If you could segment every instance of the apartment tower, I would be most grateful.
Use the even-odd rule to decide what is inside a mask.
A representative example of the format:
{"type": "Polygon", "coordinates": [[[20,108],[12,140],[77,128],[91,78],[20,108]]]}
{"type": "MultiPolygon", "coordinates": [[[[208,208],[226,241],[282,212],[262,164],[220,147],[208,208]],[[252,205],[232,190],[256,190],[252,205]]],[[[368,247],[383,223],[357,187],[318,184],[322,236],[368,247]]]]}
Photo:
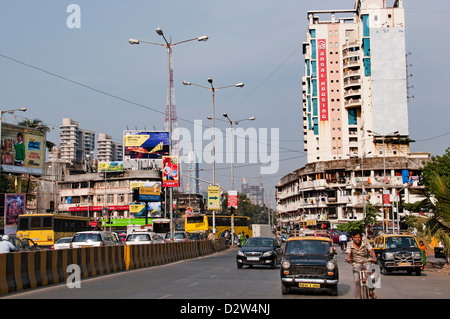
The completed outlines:
{"type": "Polygon", "coordinates": [[[392,1],[392,6],[388,8],[386,0],[356,0],[354,8],[350,10],[324,10],[307,12],[309,24],[306,40],[303,44],[303,51],[305,59],[305,75],[302,79],[303,93],[303,114],[304,144],[308,163],[319,161],[337,160],[357,156],[406,156],[409,152],[409,139],[407,97],[407,77],[405,47],[405,18],[402,0],[392,1]]]}
{"type": "Polygon", "coordinates": [[[95,132],[89,130],[85,130],[78,127],[79,123],[69,118],[63,118],[63,123],[60,127],[60,136],[61,158],[62,161],[71,162],[81,162],[87,159],[87,154],[89,158],[92,156],[95,148],[95,132]]]}
{"type": "Polygon", "coordinates": [[[98,142],[97,140],[98,146],[98,154],[97,156],[99,161],[103,162],[114,161],[123,161],[123,144],[121,143],[113,142],[112,137],[104,133],[99,133],[98,142]]]}

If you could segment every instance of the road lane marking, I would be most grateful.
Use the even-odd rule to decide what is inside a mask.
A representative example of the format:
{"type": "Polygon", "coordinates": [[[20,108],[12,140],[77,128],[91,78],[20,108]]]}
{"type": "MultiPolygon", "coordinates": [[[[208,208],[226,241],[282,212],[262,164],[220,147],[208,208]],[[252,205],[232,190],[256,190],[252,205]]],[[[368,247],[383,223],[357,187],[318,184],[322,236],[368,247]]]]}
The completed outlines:
{"type": "Polygon", "coordinates": [[[193,283],[187,286],[191,287],[196,285],[200,283],[198,282],[194,282],[196,283],[193,283]]]}

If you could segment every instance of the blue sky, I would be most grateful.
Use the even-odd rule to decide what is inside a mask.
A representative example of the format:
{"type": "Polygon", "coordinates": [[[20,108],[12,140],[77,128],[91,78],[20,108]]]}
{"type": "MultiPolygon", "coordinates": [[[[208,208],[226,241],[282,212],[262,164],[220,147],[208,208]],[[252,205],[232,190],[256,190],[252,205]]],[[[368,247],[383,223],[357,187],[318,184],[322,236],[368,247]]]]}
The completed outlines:
{"type": "MultiPolygon", "coordinates": [[[[226,111],[232,120],[255,116],[257,121],[240,123],[239,127],[280,128],[280,167],[277,174],[261,175],[267,194],[272,193],[271,202],[274,206],[274,186],[282,176],[306,164],[306,154],[303,150],[301,114],[301,78],[303,74],[303,57],[300,44],[306,39],[308,10],[325,9],[353,9],[354,0],[288,0],[276,1],[256,0],[236,1],[176,0],[172,1],[76,0],[10,1],[2,0],[0,4],[0,108],[4,110],[22,107],[28,107],[27,113],[17,113],[17,120],[37,118],[56,128],[48,136],[49,140],[59,143],[59,129],[63,117],[69,117],[79,122],[81,128],[111,135],[115,141],[121,141],[125,129],[162,129],[167,95],[167,56],[164,48],[151,45],[129,45],[129,37],[158,43],[164,40],[154,32],[158,26],[176,42],[207,34],[210,39],[206,42],[189,42],[175,47],[173,53],[176,103],[179,127],[192,128],[192,121],[201,119],[206,128],[210,123],[206,117],[211,114],[211,94],[202,88],[182,86],[184,80],[208,86],[207,78],[212,77],[216,86],[245,82],[244,89],[231,88],[218,91],[216,95],[216,118],[226,111]],[[79,5],[81,12],[81,29],[70,29],[65,22],[70,14],[65,11],[71,3],[79,5]]],[[[450,2],[445,0],[429,2],[417,0],[405,0],[406,28],[406,40],[409,68],[412,99],[409,104],[409,126],[412,151],[442,155],[450,144],[449,124],[450,112],[447,95],[449,80],[447,20],[450,14],[450,2]]],[[[244,176],[251,184],[256,184],[260,175],[258,165],[241,165],[235,164],[235,185],[239,185],[244,176]]],[[[226,189],[229,185],[229,164],[216,165],[216,177],[226,189]]],[[[211,166],[203,163],[201,178],[209,179],[211,166]]],[[[226,123],[216,122],[216,126],[225,132],[226,123]]],[[[15,123],[13,118],[6,122],[15,123]]]]}

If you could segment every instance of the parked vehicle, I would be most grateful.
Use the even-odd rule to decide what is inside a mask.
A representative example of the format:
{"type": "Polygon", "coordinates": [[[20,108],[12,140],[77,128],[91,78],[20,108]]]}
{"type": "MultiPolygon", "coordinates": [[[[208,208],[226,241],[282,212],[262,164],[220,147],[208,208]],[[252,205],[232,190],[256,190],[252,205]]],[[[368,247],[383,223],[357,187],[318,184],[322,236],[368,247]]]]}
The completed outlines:
{"type": "Polygon", "coordinates": [[[72,238],[70,245],[71,248],[89,247],[110,246],[120,245],[120,242],[117,237],[112,232],[102,231],[87,231],[85,232],[79,232],[75,234],[72,238]]]}
{"type": "Polygon", "coordinates": [[[271,266],[271,268],[276,268],[278,263],[279,257],[281,253],[281,246],[277,243],[275,239],[270,237],[250,237],[244,244],[238,252],[236,258],[237,267],[241,268],[245,265],[251,267],[254,265],[264,265],[271,266]]]}
{"type": "Polygon", "coordinates": [[[332,240],[328,237],[314,237],[309,236],[305,237],[295,237],[287,239],[285,248],[282,256],[280,273],[282,294],[286,294],[290,292],[292,288],[317,289],[325,288],[330,290],[330,294],[336,296],[338,292],[339,273],[335,250],[332,246],[332,240]]]}
{"type": "Polygon", "coordinates": [[[387,234],[376,237],[373,245],[382,274],[387,274],[393,271],[406,271],[411,274],[414,271],[417,276],[421,276],[421,270],[423,265],[421,259],[421,251],[418,245],[417,240],[413,235],[403,235],[387,234]]]}
{"type": "Polygon", "coordinates": [[[72,237],[62,237],[64,238],[60,238],[54,245],[52,245],[51,249],[55,250],[64,249],[70,248],[70,244],[72,239],[72,237]]]}

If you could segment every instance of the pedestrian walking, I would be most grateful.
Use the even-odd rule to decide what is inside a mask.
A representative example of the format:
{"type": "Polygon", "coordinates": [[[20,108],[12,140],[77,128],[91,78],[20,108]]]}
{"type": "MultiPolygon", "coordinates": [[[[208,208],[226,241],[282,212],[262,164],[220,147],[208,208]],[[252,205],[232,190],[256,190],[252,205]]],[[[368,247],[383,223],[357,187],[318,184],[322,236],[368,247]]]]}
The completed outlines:
{"type": "Polygon", "coordinates": [[[240,246],[242,247],[244,244],[246,240],[244,232],[242,232],[239,237],[240,246]]]}
{"type": "Polygon", "coordinates": [[[423,241],[420,241],[419,243],[419,247],[421,251],[421,260],[423,265],[421,269],[424,270],[425,267],[427,263],[427,250],[425,245],[423,241]]]}

